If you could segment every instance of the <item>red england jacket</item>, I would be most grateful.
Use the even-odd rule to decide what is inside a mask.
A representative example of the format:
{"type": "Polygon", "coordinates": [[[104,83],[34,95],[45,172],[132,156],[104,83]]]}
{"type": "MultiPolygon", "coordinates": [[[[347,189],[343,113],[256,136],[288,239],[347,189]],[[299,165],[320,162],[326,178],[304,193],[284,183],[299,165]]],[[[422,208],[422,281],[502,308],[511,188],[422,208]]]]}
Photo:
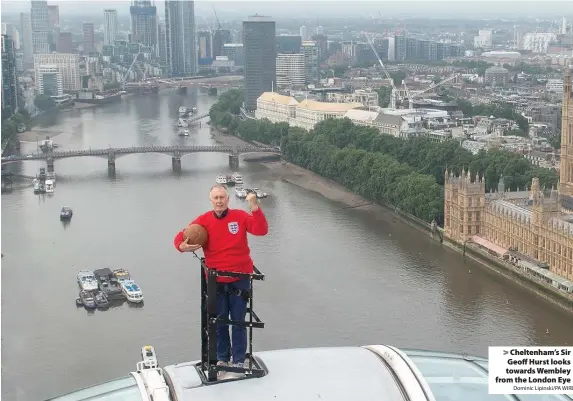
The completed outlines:
{"type": "MultiPolygon", "coordinates": [[[[208,242],[202,247],[207,266],[222,271],[229,271],[243,273],[253,273],[253,262],[250,256],[250,251],[247,238],[247,233],[258,236],[265,236],[268,232],[268,222],[260,207],[250,214],[243,210],[237,209],[228,209],[220,218],[212,211],[207,212],[195,219],[191,224],[199,224],[207,230],[208,236],[208,242]]],[[[174,246],[180,253],[179,246],[184,240],[184,229],[174,237],[174,246]]],[[[217,282],[232,282],[240,279],[228,277],[218,277],[217,282]]]]}

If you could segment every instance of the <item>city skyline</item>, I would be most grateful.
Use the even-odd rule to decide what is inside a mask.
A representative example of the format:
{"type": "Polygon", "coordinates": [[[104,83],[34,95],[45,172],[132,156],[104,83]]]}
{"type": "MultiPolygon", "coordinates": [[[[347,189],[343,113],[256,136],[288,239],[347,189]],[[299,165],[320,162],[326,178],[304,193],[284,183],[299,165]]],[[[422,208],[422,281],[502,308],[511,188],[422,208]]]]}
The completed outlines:
{"type": "MultiPolygon", "coordinates": [[[[417,17],[451,19],[459,18],[468,19],[499,18],[511,19],[522,18],[573,17],[573,3],[569,1],[538,1],[520,2],[510,0],[495,2],[495,8],[483,6],[489,1],[460,1],[456,2],[421,0],[389,1],[329,2],[325,8],[325,0],[316,0],[305,3],[304,15],[300,13],[300,9],[291,7],[293,3],[301,3],[297,0],[285,0],[263,1],[253,0],[248,2],[240,1],[196,1],[196,14],[211,14],[215,5],[219,14],[228,18],[255,13],[280,15],[284,18],[346,17],[355,18],[359,17],[366,18],[384,18],[417,17]]],[[[115,1],[81,1],[82,7],[72,6],[79,1],[60,1],[49,1],[51,5],[59,5],[61,14],[67,16],[85,16],[102,12],[107,8],[117,8],[119,14],[128,14],[130,2],[125,0],[115,1]]],[[[13,1],[2,1],[2,15],[18,14],[29,8],[29,0],[13,1]]],[[[164,1],[157,0],[155,4],[160,14],[164,13],[164,1]]]]}

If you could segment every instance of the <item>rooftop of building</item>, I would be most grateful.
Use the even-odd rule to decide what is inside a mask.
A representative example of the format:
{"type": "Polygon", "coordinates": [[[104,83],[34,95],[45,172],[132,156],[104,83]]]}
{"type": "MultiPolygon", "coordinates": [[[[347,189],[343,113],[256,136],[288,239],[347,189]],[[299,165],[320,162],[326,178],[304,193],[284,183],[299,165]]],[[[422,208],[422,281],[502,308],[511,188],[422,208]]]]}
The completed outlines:
{"type": "Polygon", "coordinates": [[[480,55],[483,57],[493,57],[512,58],[521,58],[521,53],[514,51],[488,51],[490,52],[485,52],[480,55]]]}
{"type": "Polygon", "coordinates": [[[370,121],[370,122],[374,120],[378,117],[379,113],[375,111],[364,110],[363,108],[356,108],[358,109],[354,109],[348,110],[344,116],[353,120],[370,121]]]}
{"type": "MultiPolygon", "coordinates": [[[[532,191],[527,189],[515,191],[506,191],[502,177],[496,191],[485,193],[486,205],[487,208],[496,212],[508,215],[515,219],[520,219],[525,222],[530,222],[533,215],[533,195],[532,191]]],[[[539,188],[539,179],[535,177],[531,185],[540,189],[538,193],[539,199],[544,208],[546,221],[543,224],[551,226],[556,229],[560,229],[573,236],[573,213],[566,213],[562,211],[565,203],[570,202],[573,198],[562,195],[560,195],[556,189],[544,189],[539,188]]],[[[474,193],[485,189],[484,181],[483,177],[478,177],[471,182],[469,178],[472,173],[463,171],[459,176],[453,174],[446,169],[445,174],[445,180],[455,186],[462,185],[469,189],[474,193]]]]}
{"type": "Polygon", "coordinates": [[[347,103],[335,103],[319,102],[319,101],[304,99],[306,100],[301,101],[297,106],[298,109],[307,109],[316,111],[331,112],[345,112],[352,109],[358,108],[363,106],[362,103],[357,102],[347,103]]]}
{"type": "Polygon", "coordinates": [[[490,73],[501,73],[505,74],[509,72],[508,71],[506,68],[499,66],[493,66],[489,68],[484,71],[489,74],[490,73]]]}
{"type": "Polygon", "coordinates": [[[358,102],[349,102],[345,103],[335,102],[324,102],[308,99],[304,99],[299,102],[294,97],[283,95],[273,92],[264,92],[258,99],[258,101],[262,101],[274,103],[287,106],[295,106],[299,109],[305,109],[326,112],[346,112],[349,110],[356,109],[364,106],[363,104],[358,102]]]}
{"type": "Polygon", "coordinates": [[[272,17],[268,16],[260,15],[256,14],[252,16],[249,16],[247,20],[243,21],[246,22],[275,22],[272,17]]]}
{"type": "Polygon", "coordinates": [[[274,92],[264,92],[258,99],[258,100],[277,103],[283,105],[297,105],[298,103],[293,97],[289,96],[282,95],[278,93],[274,92]]]}
{"type": "Polygon", "coordinates": [[[417,99],[412,102],[415,104],[428,104],[441,107],[447,107],[447,106],[451,107],[458,106],[457,102],[453,101],[447,102],[442,100],[427,98],[423,98],[421,99],[417,99]]]}
{"type": "MultiPolygon", "coordinates": [[[[488,207],[494,209],[498,212],[506,213],[516,218],[520,218],[526,221],[530,220],[533,214],[533,201],[531,191],[527,190],[522,190],[518,191],[505,191],[501,197],[499,192],[486,193],[486,198],[488,207]]],[[[552,225],[556,228],[560,228],[573,235],[573,214],[560,211],[558,192],[554,189],[541,191],[542,201],[545,208],[550,214],[547,223],[552,225]]]]}
{"type": "Polygon", "coordinates": [[[297,58],[304,59],[304,57],[305,57],[303,53],[277,53],[277,59],[284,59],[297,58]]]}
{"type": "Polygon", "coordinates": [[[337,92],[341,92],[348,93],[347,89],[346,89],[343,87],[326,87],[322,88],[313,88],[309,89],[309,92],[312,93],[322,93],[337,92]]]}
{"type": "Polygon", "coordinates": [[[369,110],[362,106],[362,107],[354,109],[348,110],[343,116],[355,121],[359,121],[382,124],[383,125],[387,125],[400,126],[405,120],[403,116],[389,114],[385,114],[382,109],[381,111],[369,110]]]}

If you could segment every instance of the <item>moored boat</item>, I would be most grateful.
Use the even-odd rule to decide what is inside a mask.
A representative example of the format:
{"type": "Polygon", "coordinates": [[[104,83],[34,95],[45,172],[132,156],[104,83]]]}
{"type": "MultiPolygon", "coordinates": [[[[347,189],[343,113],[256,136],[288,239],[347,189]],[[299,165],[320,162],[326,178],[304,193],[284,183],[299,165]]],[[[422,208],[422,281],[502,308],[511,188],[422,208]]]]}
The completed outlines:
{"type": "Polygon", "coordinates": [[[267,193],[262,191],[258,188],[250,188],[252,189],[247,189],[247,192],[250,193],[254,193],[259,199],[264,198],[265,198],[269,195],[267,193]]]}
{"type": "Polygon", "coordinates": [[[101,291],[97,291],[94,295],[94,300],[96,304],[97,308],[102,309],[109,307],[109,302],[106,297],[104,293],[101,291]]]}
{"type": "Polygon", "coordinates": [[[129,271],[125,269],[119,268],[121,269],[117,269],[113,270],[113,274],[117,279],[120,283],[126,280],[130,280],[131,278],[129,271]]]}
{"type": "Polygon", "coordinates": [[[238,198],[242,199],[246,198],[247,194],[247,191],[243,188],[240,186],[239,186],[235,188],[235,194],[238,198]]]}
{"type": "Polygon", "coordinates": [[[228,186],[233,186],[235,185],[235,181],[233,180],[232,175],[227,175],[225,176],[227,183],[228,186]]]}
{"type": "Polygon", "coordinates": [[[218,175],[216,178],[216,183],[219,184],[227,184],[227,177],[224,175],[218,175]]]}
{"type": "Polygon", "coordinates": [[[99,289],[103,292],[108,300],[119,299],[124,299],[125,297],[122,292],[120,283],[109,268],[104,268],[93,271],[97,281],[99,289]]]}
{"type": "Polygon", "coordinates": [[[33,188],[34,194],[38,194],[41,193],[41,184],[39,180],[38,179],[34,179],[33,182],[33,188]]]}
{"type": "Polygon", "coordinates": [[[54,145],[53,141],[47,138],[46,139],[40,142],[39,147],[40,148],[42,152],[46,153],[52,151],[54,146],[52,145],[54,145]]]}
{"type": "Polygon", "coordinates": [[[242,184],[243,182],[243,178],[241,174],[237,172],[234,172],[231,177],[232,181],[236,184],[242,184]]]}
{"type": "Polygon", "coordinates": [[[97,306],[92,292],[91,291],[81,290],[79,294],[79,296],[76,300],[76,305],[80,306],[84,306],[87,309],[95,309],[97,306]]]}
{"type": "Polygon", "coordinates": [[[189,110],[185,107],[181,106],[183,107],[179,107],[178,114],[179,112],[179,117],[184,117],[188,115],[189,114],[189,110]]]}
{"type": "Polygon", "coordinates": [[[48,194],[53,194],[54,192],[54,182],[51,180],[46,180],[45,183],[45,192],[48,194]]]}
{"type": "Polygon", "coordinates": [[[78,272],[77,276],[77,280],[78,284],[82,290],[91,291],[98,290],[98,283],[95,276],[93,272],[88,270],[83,270],[78,272]]]}
{"type": "Polygon", "coordinates": [[[63,220],[70,221],[73,215],[73,210],[69,207],[65,206],[61,208],[60,215],[60,220],[63,220]]]}
{"type": "Polygon", "coordinates": [[[132,280],[126,280],[121,283],[122,292],[125,296],[129,302],[138,303],[143,302],[143,294],[139,286],[132,280]]]}

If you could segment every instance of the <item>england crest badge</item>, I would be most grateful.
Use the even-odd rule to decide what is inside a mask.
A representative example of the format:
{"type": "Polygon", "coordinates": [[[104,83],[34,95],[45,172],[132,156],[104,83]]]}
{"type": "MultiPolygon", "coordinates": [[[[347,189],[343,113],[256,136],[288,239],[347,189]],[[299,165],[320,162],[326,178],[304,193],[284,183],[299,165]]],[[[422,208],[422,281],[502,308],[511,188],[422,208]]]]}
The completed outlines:
{"type": "Polygon", "coordinates": [[[229,225],[228,226],[229,232],[233,234],[237,234],[239,230],[239,226],[237,222],[231,222],[227,224],[229,225]]]}

